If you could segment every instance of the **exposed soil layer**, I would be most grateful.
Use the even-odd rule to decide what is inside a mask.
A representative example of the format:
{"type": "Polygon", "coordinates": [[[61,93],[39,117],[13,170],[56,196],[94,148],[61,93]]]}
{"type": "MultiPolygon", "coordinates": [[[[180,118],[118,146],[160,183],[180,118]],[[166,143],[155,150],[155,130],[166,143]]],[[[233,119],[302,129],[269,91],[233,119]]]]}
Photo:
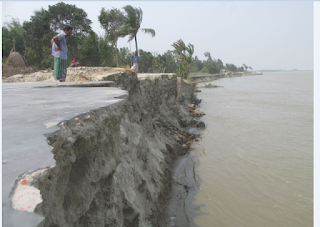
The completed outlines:
{"type": "MultiPolygon", "coordinates": [[[[2,69],[3,70],[2,75],[2,83],[23,82],[52,82],[56,80],[52,76],[53,70],[47,69],[49,70],[34,71],[36,70],[32,68],[18,67],[15,68],[6,64],[3,64],[2,69]],[[15,75],[10,76],[14,73],[15,75]]],[[[98,81],[97,76],[102,75],[109,74],[117,72],[124,72],[127,70],[123,68],[101,67],[76,67],[72,68],[67,68],[67,77],[66,81],[98,81]]]]}
{"type": "Polygon", "coordinates": [[[193,94],[195,85],[186,83],[172,74],[143,75],[139,78],[135,72],[121,70],[112,73],[108,73],[97,70],[92,77],[97,80],[114,81],[115,86],[119,86],[128,91],[128,95],[120,103],[86,113],[59,124],[60,130],[48,135],[47,142],[51,146],[56,165],[46,170],[37,180],[27,183],[39,189],[43,200],[40,204],[36,206],[35,212],[41,215],[45,218],[38,226],[134,226],[165,226],[165,215],[172,184],[172,173],[174,161],[180,156],[187,153],[193,140],[199,135],[186,132],[183,128],[198,123],[190,114],[199,101],[193,94]]]}

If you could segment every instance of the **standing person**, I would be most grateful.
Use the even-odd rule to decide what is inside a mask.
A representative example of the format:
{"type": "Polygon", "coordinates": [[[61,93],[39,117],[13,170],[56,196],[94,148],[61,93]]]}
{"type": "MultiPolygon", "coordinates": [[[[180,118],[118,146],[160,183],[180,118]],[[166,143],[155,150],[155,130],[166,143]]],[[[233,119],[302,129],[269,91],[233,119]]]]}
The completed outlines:
{"type": "Polygon", "coordinates": [[[133,62],[133,66],[130,68],[132,69],[136,72],[138,73],[139,58],[137,50],[136,52],[135,50],[135,54],[131,56],[130,60],[133,62]]]}
{"type": "Polygon", "coordinates": [[[73,28],[70,26],[66,26],[62,32],[52,38],[51,42],[52,46],[52,54],[54,57],[54,71],[52,75],[54,79],[58,80],[61,82],[65,82],[67,73],[67,67],[66,63],[67,57],[67,51],[68,51],[66,43],[66,38],[70,36],[71,36],[73,28]]]}

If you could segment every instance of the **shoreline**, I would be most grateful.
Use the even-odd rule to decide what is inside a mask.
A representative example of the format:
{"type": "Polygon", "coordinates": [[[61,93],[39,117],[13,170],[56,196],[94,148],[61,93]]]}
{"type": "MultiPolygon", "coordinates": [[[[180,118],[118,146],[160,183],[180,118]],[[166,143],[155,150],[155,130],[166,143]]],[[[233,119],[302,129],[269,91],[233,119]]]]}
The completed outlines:
{"type": "MultiPolygon", "coordinates": [[[[76,226],[84,224],[90,226],[110,225],[119,224],[123,226],[146,225],[151,226],[164,224],[163,216],[168,199],[168,193],[171,187],[171,172],[174,160],[178,157],[187,153],[196,135],[185,131],[184,127],[197,124],[189,112],[194,111],[187,106],[191,104],[197,105],[199,101],[193,94],[195,85],[186,83],[174,74],[146,74],[138,76],[131,72],[120,72],[102,75],[96,75],[101,80],[114,82],[113,86],[120,87],[129,93],[120,103],[107,107],[100,108],[59,123],[60,129],[47,135],[48,144],[53,148],[52,152],[56,163],[55,166],[43,170],[35,179],[31,177],[37,169],[28,173],[21,174],[11,192],[12,196],[20,183],[40,189],[43,201],[36,206],[34,212],[44,217],[43,221],[37,226],[48,226],[52,225],[67,226],[76,226]]],[[[64,85],[59,89],[67,89],[64,85]]]]}
{"type": "MultiPolygon", "coordinates": [[[[223,148],[227,146],[229,140],[234,138],[231,137],[225,137],[224,135],[225,132],[232,131],[230,135],[235,135],[234,132],[238,132],[236,128],[235,131],[230,130],[230,125],[231,125],[231,129],[233,124],[228,124],[229,130],[224,130],[219,127],[225,125],[219,117],[215,120],[215,116],[223,116],[228,118],[223,118],[223,120],[228,120],[231,115],[234,119],[239,120],[239,116],[244,116],[243,113],[248,113],[248,111],[240,112],[238,116],[233,116],[232,109],[228,109],[227,108],[228,112],[222,110],[227,106],[233,106],[227,101],[232,100],[230,103],[234,104],[234,101],[239,99],[233,97],[238,97],[236,91],[243,91],[242,86],[245,86],[245,88],[251,87],[253,84],[257,84],[257,81],[261,81],[265,82],[269,80],[274,80],[272,84],[278,83],[285,83],[285,81],[291,78],[295,78],[294,76],[290,77],[289,75],[295,75],[295,72],[290,72],[293,74],[285,74],[280,78],[283,78],[279,80],[278,73],[271,74],[271,73],[262,77],[256,77],[244,78],[244,82],[242,79],[235,79],[219,81],[215,84],[221,85],[228,86],[228,91],[221,91],[212,92],[209,90],[202,90],[203,94],[199,95],[198,94],[198,98],[203,98],[203,103],[200,108],[206,108],[208,116],[202,119],[206,124],[209,123],[208,128],[204,134],[200,135],[204,138],[206,138],[206,141],[201,141],[197,143],[193,143],[193,147],[197,148],[191,153],[197,156],[200,152],[202,156],[202,149],[206,149],[206,153],[211,147],[215,152],[211,154],[211,160],[218,160],[225,157],[223,148]],[[214,142],[210,143],[210,139],[214,139],[215,135],[222,129],[224,133],[218,135],[221,137],[217,137],[214,142]],[[230,100],[227,92],[231,91],[232,95],[230,95],[230,100]],[[216,100],[209,103],[210,99],[216,100]],[[217,94],[217,96],[213,97],[214,94],[217,94]],[[234,89],[238,87],[240,89],[234,89]],[[224,146],[220,144],[226,144],[224,146]]],[[[227,225],[229,223],[236,223],[236,220],[232,219],[228,223],[228,219],[223,218],[219,219],[222,216],[219,216],[219,210],[220,209],[216,208],[217,203],[213,202],[213,198],[216,198],[218,203],[220,202],[220,206],[223,196],[222,195],[229,196],[223,193],[225,188],[226,191],[232,188],[229,183],[224,186],[225,187],[217,186],[221,184],[216,184],[213,186],[214,179],[218,179],[221,180],[216,183],[222,182],[223,184],[225,179],[223,174],[218,178],[216,174],[219,173],[219,167],[215,168],[215,175],[211,170],[212,164],[216,163],[220,161],[207,162],[205,161],[207,157],[204,155],[200,160],[202,163],[205,162],[205,164],[199,164],[199,170],[198,175],[196,179],[201,181],[200,177],[203,178],[203,184],[199,184],[202,188],[202,189],[206,188],[206,192],[209,193],[211,201],[206,201],[206,194],[198,187],[196,187],[196,191],[192,192],[188,196],[186,204],[186,212],[190,217],[192,219],[196,222],[201,226],[206,226],[211,224],[210,219],[214,223],[223,223],[227,225]],[[217,216],[210,216],[211,209],[217,216]],[[207,208],[203,209],[200,204],[204,204],[207,208]],[[202,213],[205,216],[201,217],[202,213]],[[207,222],[207,225],[202,224],[207,222]],[[218,194],[220,196],[214,196],[218,194]],[[213,192],[216,191],[216,193],[213,192]]],[[[298,87],[290,86],[291,91],[290,89],[289,93],[296,90],[294,89],[299,87],[299,92],[301,89],[298,84],[303,83],[304,80],[308,79],[308,83],[310,87],[310,85],[312,80],[312,76],[311,72],[307,74],[302,73],[299,75],[299,79],[300,83],[296,83],[292,81],[291,85],[295,85],[298,87]]],[[[312,217],[312,204],[310,205],[311,211],[304,217],[312,217]]],[[[184,207],[182,205],[179,210],[183,211],[180,214],[180,219],[184,217],[183,214],[184,207]]],[[[185,223],[181,222],[177,222],[177,226],[189,226],[185,223]]],[[[255,92],[260,91],[263,95],[265,90],[260,89],[251,89],[255,92]]],[[[219,207],[221,209],[222,207],[226,209],[230,208],[231,211],[230,205],[226,205],[222,203],[224,205],[219,207]]],[[[238,109],[246,110],[247,109],[242,107],[248,102],[244,102],[241,106],[238,107],[238,109]]],[[[264,100],[262,96],[256,95],[258,98],[254,100],[264,100]]],[[[276,87],[279,89],[275,89],[274,93],[281,91],[281,87],[276,87]]],[[[240,124],[238,124],[238,127],[242,125],[244,121],[245,122],[249,122],[251,120],[245,120],[240,124]]],[[[233,168],[232,162],[229,162],[230,166],[225,169],[228,170],[229,167],[233,168]]],[[[242,140],[236,141],[235,139],[235,144],[242,144],[238,141],[244,141],[242,140]]],[[[271,100],[272,105],[274,100],[268,99],[271,97],[266,97],[266,100],[271,100]]],[[[188,179],[192,184],[192,176],[189,175],[190,179],[188,179]]],[[[312,200],[312,194],[309,194],[308,198],[312,200]]],[[[292,184],[291,180],[285,179],[287,180],[284,185],[286,185],[289,180],[292,184]]],[[[254,149],[253,148],[251,154],[255,155],[254,149]]],[[[267,218],[268,215],[264,216],[262,213],[261,217],[267,218]]],[[[245,97],[241,96],[241,100],[249,100],[243,98],[245,97]]],[[[237,192],[230,190],[231,191],[230,195],[237,192]]],[[[197,158],[193,157],[195,161],[197,165],[197,158]]],[[[228,213],[226,213],[224,217],[229,217],[228,213]]],[[[240,152],[243,150],[237,149],[236,152],[240,152]]],[[[236,178],[244,179],[240,178],[240,173],[236,178]]],[[[312,99],[308,99],[312,104],[312,99]]],[[[192,164],[188,167],[192,169],[192,164]]],[[[249,142],[249,151],[251,145],[249,142]]],[[[191,223],[190,226],[196,226],[191,223]]],[[[263,87],[264,89],[268,89],[267,87],[263,87]]],[[[236,161],[236,159],[232,159],[232,161],[236,161]]],[[[289,185],[288,189],[292,189],[289,185]]],[[[235,122],[230,119],[230,122],[235,122]]],[[[272,188],[269,188],[269,191],[272,190],[272,188]]],[[[234,214],[237,211],[233,210],[234,214]]],[[[244,151],[245,149],[243,146],[242,148],[244,151]]],[[[248,143],[246,147],[248,149],[248,143]]],[[[245,157],[249,158],[249,155],[245,157]]],[[[225,166],[222,163],[221,166],[225,166]]],[[[289,86],[286,87],[288,90],[289,86]]],[[[286,90],[285,95],[288,91],[286,90]]],[[[265,84],[264,82],[260,84],[265,84]]],[[[262,114],[257,114],[260,116],[262,114]]],[[[249,136],[245,138],[250,138],[249,136]]],[[[279,114],[276,116],[280,116],[279,114]]],[[[252,219],[256,221],[258,220],[252,219]]]]}
{"type": "Polygon", "coordinates": [[[261,72],[257,71],[252,71],[248,72],[227,72],[216,74],[210,74],[196,75],[190,76],[190,81],[193,82],[197,83],[208,82],[222,78],[239,77],[246,76],[263,75],[261,72]]]}
{"type": "MultiPolygon", "coordinates": [[[[124,71],[120,72],[106,73],[102,75],[93,75],[101,81],[114,81],[112,86],[119,87],[129,92],[119,104],[90,111],[59,124],[60,129],[47,136],[48,144],[53,147],[53,152],[56,165],[43,171],[36,179],[30,179],[30,174],[21,175],[19,181],[27,180],[29,184],[40,190],[43,200],[33,211],[46,218],[37,226],[48,226],[52,224],[57,224],[61,226],[77,226],[84,222],[88,226],[100,226],[91,218],[93,214],[100,223],[111,225],[121,222],[123,226],[131,226],[139,223],[147,225],[169,224],[173,227],[175,222],[174,215],[183,197],[183,193],[187,195],[188,190],[192,190],[191,184],[183,181],[181,177],[174,176],[176,165],[184,165],[180,160],[190,160],[189,150],[192,142],[199,136],[198,131],[191,133],[187,131],[191,127],[195,127],[202,113],[195,108],[200,102],[194,94],[196,84],[185,81],[173,74],[139,74],[124,71]],[[172,195],[177,189],[181,193],[180,197],[172,200],[172,195]],[[92,206],[97,206],[106,212],[97,212],[92,206]],[[102,196],[106,202],[101,204],[102,196]],[[67,198],[69,205],[64,202],[67,198]],[[108,219],[103,218],[107,213],[108,219]],[[83,193],[88,195],[83,198],[83,193]]],[[[186,173],[192,174],[191,164],[184,169],[186,173]]],[[[13,192],[17,187],[17,180],[13,192]]]]}

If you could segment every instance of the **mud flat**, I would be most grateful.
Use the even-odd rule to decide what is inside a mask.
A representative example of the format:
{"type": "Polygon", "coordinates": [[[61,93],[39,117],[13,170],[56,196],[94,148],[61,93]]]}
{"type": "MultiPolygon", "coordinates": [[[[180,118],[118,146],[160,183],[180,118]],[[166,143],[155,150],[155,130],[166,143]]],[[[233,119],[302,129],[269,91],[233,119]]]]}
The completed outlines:
{"type": "MultiPolygon", "coordinates": [[[[13,188],[10,195],[13,203],[13,195],[24,186],[29,186],[38,190],[41,196],[41,202],[34,205],[33,211],[44,218],[37,226],[166,226],[165,221],[166,210],[170,199],[170,192],[173,181],[172,172],[175,162],[179,156],[187,154],[193,140],[198,136],[194,133],[189,132],[184,129],[198,123],[191,114],[199,101],[193,94],[195,85],[186,83],[174,74],[138,74],[128,71],[117,71],[93,75],[95,80],[106,81],[113,81],[113,85],[127,91],[116,104],[104,107],[97,106],[97,108],[58,123],[59,129],[46,135],[47,143],[51,147],[55,165],[39,169],[36,165],[33,170],[21,173],[16,180],[12,179],[13,188]]],[[[25,226],[36,226],[31,224],[25,223],[25,226]]],[[[25,153],[31,152],[26,148],[25,153]]],[[[29,212],[24,210],[19,212],[29,212]]]]}

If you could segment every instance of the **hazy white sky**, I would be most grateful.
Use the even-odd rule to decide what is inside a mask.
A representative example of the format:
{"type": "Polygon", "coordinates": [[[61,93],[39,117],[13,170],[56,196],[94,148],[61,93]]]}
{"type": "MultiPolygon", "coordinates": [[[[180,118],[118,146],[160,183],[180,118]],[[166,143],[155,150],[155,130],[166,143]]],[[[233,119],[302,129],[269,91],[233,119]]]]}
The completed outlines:
{"type": "MultiPolygon", "coordinates": [[[[257,70],[266,69],[313,69],[313,1],[307,1],[275,1],[271,2],[237,1],[203,1],[199,2],[191,1],[154,1],[150,2],[144,1],[97,1],[93,2],[85,1],[65,1],[65,3],[73,4],[87,12],[88,18],[92,20],[92,29],[99,34],[104,35],[97,18],[102,7],[109,9],[113,7],[120,9],[128,3],[134,7],[140,7],[143,11],[143,20],[141,28],[154,28],[157,36],[153,37],[142,32],[138,33],[138,48],[148,51],[161,53],[173,49],[171,45],[180,38],[186,43],[192,43],[195,48],[195,55],[204,60],[204,52],[210,52],[212,57],[221,59],[225,63],[233,63],[240,66],[244,63],[257,70]]],[[[10,20],[9,15],[20,20],[19,22],[28,21],[35,11],[43,8],[48,10],[48,5],[54,5],[60,1],[2,1],[2,21],[10,20]]],[[[121,38],[117,47],[130,47],[127,38],[121,38]]],[[[135,43],[130,43],[133,51],[135,43]]]]}

